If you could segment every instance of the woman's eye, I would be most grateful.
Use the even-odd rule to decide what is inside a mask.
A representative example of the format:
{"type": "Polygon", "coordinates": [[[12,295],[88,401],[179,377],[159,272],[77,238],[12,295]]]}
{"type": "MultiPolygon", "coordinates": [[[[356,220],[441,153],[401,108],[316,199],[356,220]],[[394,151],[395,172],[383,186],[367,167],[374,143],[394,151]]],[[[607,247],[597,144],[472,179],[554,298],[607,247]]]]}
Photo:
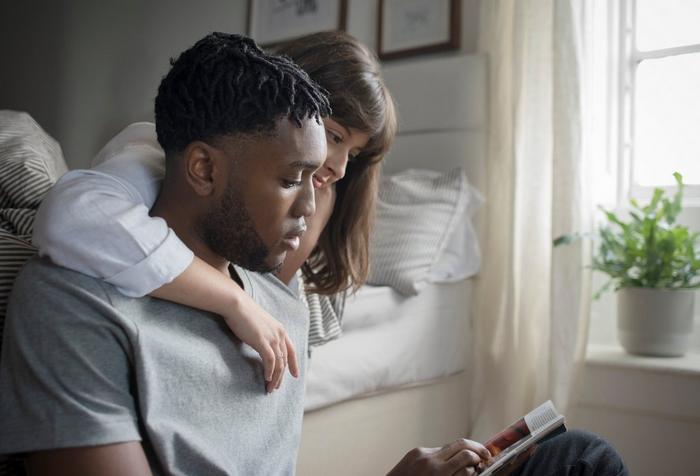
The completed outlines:
{"type": "Polygon", "coordinates": [[[302,185],[302,181],[292,181],[284,179],[283,178],[282,183],[283,188],[287,188],[287,189],[302,185]]]}
{"type": "Polygon", "coordinates": [[[330,130],[327,130],[327,134],[328,136],[334,143],[339,144],[343,142],[343,137],[338,134],[330,130]]]}

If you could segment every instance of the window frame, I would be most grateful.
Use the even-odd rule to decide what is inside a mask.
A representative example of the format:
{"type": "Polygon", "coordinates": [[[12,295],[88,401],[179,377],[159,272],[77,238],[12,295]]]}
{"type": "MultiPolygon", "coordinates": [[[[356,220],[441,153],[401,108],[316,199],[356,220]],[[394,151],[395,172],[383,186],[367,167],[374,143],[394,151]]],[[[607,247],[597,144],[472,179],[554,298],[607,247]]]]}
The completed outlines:
{"type": "MultiPolygon", "coordinates": [[[[637,71],[640,64],[646,60],[677,56],[690,53],[700,53],[700,43],[691,45],[643,51],[636,47],[636,8],[637,0],[621,0],[618,5],[619,9],[617,16],[619,23],[617,30],[618,36],[618,44],[616,49],[618,53],[617,72],[613,69],[610,73],[618,75],[617,100],[617,111],[611,111],[612,120],[617,122],[617,142],[614,154],[617,158],[617,190],[618,204],[626,203],[630,197],[643,200],[651,197],[655,188],[661,188],[672,194],[676,188],[672,186],[642,186],[634,182],[634,167],[635,99],[637,71]]],[[[684,199],[684,207],[698,208],[700,214],[700,184],[691,184],[685,186],[684,199]]]]}

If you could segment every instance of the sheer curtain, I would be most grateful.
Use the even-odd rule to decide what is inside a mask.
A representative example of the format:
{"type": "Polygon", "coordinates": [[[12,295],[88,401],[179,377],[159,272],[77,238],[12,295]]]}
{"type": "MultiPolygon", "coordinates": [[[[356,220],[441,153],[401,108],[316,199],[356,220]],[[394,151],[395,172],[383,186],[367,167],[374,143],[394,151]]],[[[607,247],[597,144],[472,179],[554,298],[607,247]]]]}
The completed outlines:
{"type": "Polygon", "coordinates": [[[584,159],[582,134],[586,121],[585,100],[585,0],[487,0],[481,2],[480,50],[488,55],[490,63],[489,136],[487,157],[486,224],[482,272],[477,282],[474,322],[471,425],[473,439],[483,440],[543,401],[551,398],[560,411],[565,412],[575,391],[576,376],[584,357],[590,301],[590,277],[586,269],[589,245],[585,243],[553,249],[551,240],[560,234],[587,229],[592,209],[588,192],[590,166],[584,159]]]}

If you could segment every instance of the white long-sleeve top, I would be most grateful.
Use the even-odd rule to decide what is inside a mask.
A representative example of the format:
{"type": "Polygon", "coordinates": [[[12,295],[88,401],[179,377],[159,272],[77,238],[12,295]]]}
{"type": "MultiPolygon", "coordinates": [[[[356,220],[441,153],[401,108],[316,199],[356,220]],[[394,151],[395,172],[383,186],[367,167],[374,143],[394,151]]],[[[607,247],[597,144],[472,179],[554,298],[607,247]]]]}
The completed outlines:
{"type": "Polygon", "coordinates": [[[154,123],[136,123],[129,126],[111,140],[96,156],[90,170],[76,170],[66,173],[47,194],[36,215],[32,240],[42,256],[48,256],[57,264],[109,282],[125,295],[136,297],[143,296],[171,281],[185,270],[193,260],[194,254],[176,235],[163,219],[149,216],[149,211],[156,199],[165,170],[165,154],[157,142],[154,123]]]}
{"type": "MultiPolygon", "coordinates": [[[[165,154],[157,141],[154,124],[144,122],[130,125],[111,140],[93,160],[91,169],[70,171],[61,177],[47,195],[36,214],[32,240],[42,256],[48,256],[57,264],[106,281],[128,296],[141,297],[170,282],[191,264],[194,254],[177,236],[162,218],[149,216],[149,211],[156,200],[165,171],[165,154]]],[[[319,346],[340,336],[345,293],[331,297],[304,293],[303,296],[309,309],[309,346],[319,346]]]]}

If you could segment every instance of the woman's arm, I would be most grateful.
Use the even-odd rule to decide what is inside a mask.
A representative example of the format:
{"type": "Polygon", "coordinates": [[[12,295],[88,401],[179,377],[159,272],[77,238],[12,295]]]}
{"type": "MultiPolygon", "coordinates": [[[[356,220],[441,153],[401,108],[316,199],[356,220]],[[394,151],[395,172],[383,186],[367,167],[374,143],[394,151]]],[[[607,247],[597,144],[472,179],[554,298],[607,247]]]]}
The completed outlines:
{"type": "Polygon", "coordinates": [[[56,264],[106,281],[128,296],[141,297],[172,280],[186,269],[192,261],[194,255],[177,237],[163,219],[149,217],[147,206],[141,201],[141,197],[132,185],[107,174],[92,170],[75,170],[64,175],[47,194],[37,212],[34,223],[33,242],[42,256],[49,256],[56,264]]]}
{"type": "Polygon", "coordinates": [[[258,305],[233,281],[194,256],[162,219],[148,216],[149,207],[155,199],[162,175],[164,155],[155,144],[135,144],[122,140],[121,148],[113,146],[121,134],[104,149],[110,152],[108,157],[93,170],[72,171],[62,177],[45,198],[35,218],[33,240],[42,256],[48,256],[57,264],[109,282],[125,295],[139,297],[147,294],[222,315],[227,324],[240,339],[255,349],[262,357],[268,392],[280,385],[286,358],[292,375],[297,376],[298,372],[295,350],[282,326],[258,305]]]}

